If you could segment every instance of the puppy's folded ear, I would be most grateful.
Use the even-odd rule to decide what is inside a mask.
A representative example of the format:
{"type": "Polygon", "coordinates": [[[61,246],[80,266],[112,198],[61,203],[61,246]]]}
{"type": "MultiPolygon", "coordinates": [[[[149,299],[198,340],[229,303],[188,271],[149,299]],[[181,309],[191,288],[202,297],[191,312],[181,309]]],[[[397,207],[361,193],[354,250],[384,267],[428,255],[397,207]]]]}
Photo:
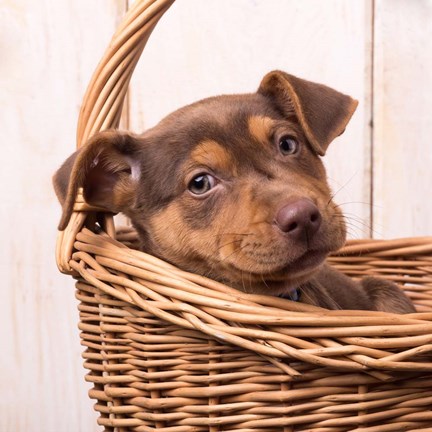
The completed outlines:
{"type": "Polygon", "coordinates": [[[272,71],[264,77],[257,92],[272,99],[280,111],[288,117],[295,115],[304,131],[308,140],[315,151],[322,156],[331,142],[344,131],[357,106],[358,102],[350,97],[326,86],[301,79],[280,71],[272,71]]]}
{"type": "Polygon", "coordinates": [[[83,187],[83,197],[88,204],[102,208],[114,213],[123,211],[133,205],[134,201],[137,183],[140,176],[140,167],[137,156],[140,145],[138,139],[128,134],[115,131],[104,131],[93,136],[85,146],[69,157],[55,174],[53,178],[54,189],[63,208],[62,217],[59,226],[60,231],[65,229],[72,213],[78,189],[83,187]]]}

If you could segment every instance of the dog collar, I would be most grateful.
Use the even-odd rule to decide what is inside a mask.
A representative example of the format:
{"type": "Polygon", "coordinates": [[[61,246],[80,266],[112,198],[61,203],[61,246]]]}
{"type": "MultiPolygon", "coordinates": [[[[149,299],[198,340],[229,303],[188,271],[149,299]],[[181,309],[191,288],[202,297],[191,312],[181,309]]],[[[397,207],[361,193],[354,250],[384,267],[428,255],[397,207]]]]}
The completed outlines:
{"type": "Polygon", "coordinates": [[[297,288],[293,290],[287,293],[285,293],[278,296],[280,297],[294,302],[298,302],[300,298],[300,290],[301,289],[297,288]]]}

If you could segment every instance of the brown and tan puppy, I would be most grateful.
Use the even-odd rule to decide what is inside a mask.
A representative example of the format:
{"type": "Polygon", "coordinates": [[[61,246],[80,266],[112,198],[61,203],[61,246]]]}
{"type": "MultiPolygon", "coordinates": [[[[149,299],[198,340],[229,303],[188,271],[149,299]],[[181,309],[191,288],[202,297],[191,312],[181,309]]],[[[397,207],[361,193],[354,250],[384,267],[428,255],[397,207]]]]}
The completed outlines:
{"type": "Polygon", "coordinates": [[[338,207],[334,204],[321,159],[331,141],[343,132],[357,105],[356,101],[326,86],[306,81],[280,71],[274,71],[264,77],[257,92],[252,94],[220,96],[206,99],[180,109],[164,119],[155,127],[140,135],[111,131],[102,132],[93,137],[84,148],[70,157],[54,176],[55,190],[64,207],[59,229],[64,229],[70,216],[78,188],[82,186],[87,203],[115,212],[122,212],[128,216],[140,235],[143,250],[189,271],[204,275],[248,292],[282,296],[332,309],[366,309],[403,313],[415,311],[412,305],[395,284],[368,277],[359,283],[326,266],[325,258],[344,245],[346,234],[344,219],[338,207]]]}

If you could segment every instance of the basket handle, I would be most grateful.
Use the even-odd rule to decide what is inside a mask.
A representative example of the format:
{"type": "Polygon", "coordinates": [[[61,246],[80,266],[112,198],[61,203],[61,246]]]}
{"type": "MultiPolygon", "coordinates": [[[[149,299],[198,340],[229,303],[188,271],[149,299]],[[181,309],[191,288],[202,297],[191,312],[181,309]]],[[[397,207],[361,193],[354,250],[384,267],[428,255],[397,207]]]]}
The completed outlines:
{"type": "Polygon", "coordinates": [[[91,79],[84,97],[78,121],[77,134],[77,147],[84,145],[88,138],[95,133],[105,129],[118,127],[126,93],[133,72],[143,50],[152,32],[159,20],[175,0],[136,0],[126,15],[113,37],[102,59],[98,65],[91,79]]]}
{"type": "MultiPolygon", "coordinates": [[[[93,74],[84,96],[79,116],[77,130],[77,148],[83,146],[92,135],[100,131],[111,128],[117,128],[119,124],[122,110],[129,83],[136,65],[147,42],[158,21],[174,2],[176,0],[136,0],[128,11],[113,37],[105,53],[93,74]]],[[[58,267],[61,272],[69,274],[74,274],[68,263],[72,256],[73,246],[76,236],[85,224],[88,215],[93,212],[102,210],[88,205],[84,200],[80,192],[75,200],[74,211],[65,230],[59,233],[56,250],[56,258],[58,267]]],[[[106,215],[105,220],[105,227],[111,235],[115,232],[112,220],[112,216],[106,215]]]]}

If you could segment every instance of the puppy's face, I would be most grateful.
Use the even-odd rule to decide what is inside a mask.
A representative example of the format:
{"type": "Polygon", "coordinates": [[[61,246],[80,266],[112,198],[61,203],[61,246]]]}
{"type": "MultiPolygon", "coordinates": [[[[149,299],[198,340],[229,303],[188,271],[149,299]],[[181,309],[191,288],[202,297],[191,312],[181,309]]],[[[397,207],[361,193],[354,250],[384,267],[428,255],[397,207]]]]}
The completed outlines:
{"type": "Polygon", "coordinates": [[[326,87],[305,81],[280,72],[272,72],[265,77],[257,93],[237,96],[222,96],[203,100],[174,112],[154,128],[139,136],[108,132],[100,133],[77,155],[68,160],[55,177],[56,189],[64,204],[63,225],[67,219],[78,187],[83,187],[86,201],[128,215],[140,234],[144,250],[187,270],[208,276],[249,292],[279,293],[303,283],[320,267],[328,253],[341,247],[345,239],[345,226],[339,210],[333,203],[320,157],[332,139],[342,132],[356,105],[352,99],[326,87]]]}

